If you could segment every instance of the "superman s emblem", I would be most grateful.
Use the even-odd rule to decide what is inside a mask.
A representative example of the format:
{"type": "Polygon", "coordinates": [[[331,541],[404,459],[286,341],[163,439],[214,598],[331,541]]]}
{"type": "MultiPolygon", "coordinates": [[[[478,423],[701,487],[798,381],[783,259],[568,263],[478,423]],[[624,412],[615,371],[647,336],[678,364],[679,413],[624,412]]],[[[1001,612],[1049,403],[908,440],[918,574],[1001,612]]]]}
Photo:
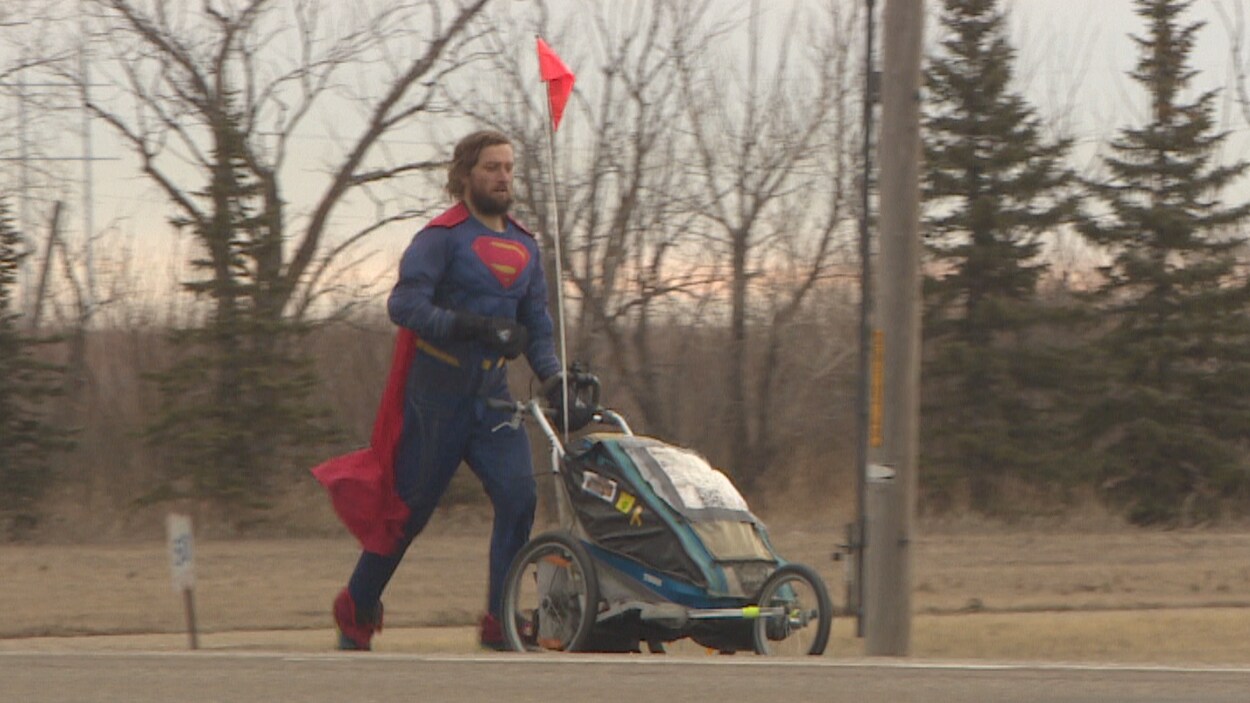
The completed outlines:
{"type": "Polygon", "coordinates": [[[473,250],[505,289],[510,287],[529,263],[530,254],[526,247],[515,241],[486,236],[476,238],[472,245],[473,250]]]}

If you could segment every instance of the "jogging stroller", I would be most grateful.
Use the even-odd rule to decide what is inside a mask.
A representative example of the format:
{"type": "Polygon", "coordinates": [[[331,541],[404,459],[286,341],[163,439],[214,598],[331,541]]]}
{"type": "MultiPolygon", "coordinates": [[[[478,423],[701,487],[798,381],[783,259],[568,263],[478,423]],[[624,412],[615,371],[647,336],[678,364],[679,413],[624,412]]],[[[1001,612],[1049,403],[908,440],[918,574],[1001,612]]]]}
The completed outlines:
{"type": "Polygon", "coordinates": [[[513,422],[534,421],[551,444],[551,470],[555,477],[560,528],[532,538],[516,557],[506,578],[501,619],[508,645],[515,651],[562,651],[637,652],[645,642],[649,652],[665,652],[665,645],[685,637],[721,653],[752,651],[762,654],[822,655],[830,634],[833,605],[820,575],[806,565],[784,561],[772,548],[766,530],[728,479],[694,452],[651,438],[635,436],[622,416],[599,405],[599,381],[592,374],[575,371],[569,375],[569,403],[580,403],[593,413],[593,421],[616,431],[590,433],[564,446],[538,398],[523,402],[492,401],[514,413],[513,422]]]}

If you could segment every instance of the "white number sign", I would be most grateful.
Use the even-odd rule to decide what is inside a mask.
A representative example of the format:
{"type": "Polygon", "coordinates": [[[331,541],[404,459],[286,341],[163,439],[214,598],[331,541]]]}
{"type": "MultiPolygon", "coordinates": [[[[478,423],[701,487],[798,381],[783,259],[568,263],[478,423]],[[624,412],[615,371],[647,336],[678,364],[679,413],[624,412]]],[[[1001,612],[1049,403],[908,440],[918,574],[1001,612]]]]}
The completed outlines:
{"type": "Polygon", "coordinates": [[[191,521],[188,515],[170,514],[167,518],[167,532],[173,587],[176,592],[183,592],[194,588],[194,550],[191,521]]]}

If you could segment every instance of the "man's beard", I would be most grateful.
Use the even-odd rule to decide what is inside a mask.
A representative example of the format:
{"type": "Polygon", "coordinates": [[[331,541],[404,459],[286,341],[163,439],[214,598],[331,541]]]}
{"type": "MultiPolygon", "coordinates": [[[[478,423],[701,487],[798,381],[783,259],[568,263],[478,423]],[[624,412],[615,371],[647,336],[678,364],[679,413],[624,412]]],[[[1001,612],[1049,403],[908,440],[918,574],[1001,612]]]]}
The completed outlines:
{"type": "Polygon", "coordinates": [[[483,215],[492,216],[501,216],[507,214],[512,203],[512,197],[510,192],[496,193],[470,186],[468,197],[475,209],[483,215]]]}

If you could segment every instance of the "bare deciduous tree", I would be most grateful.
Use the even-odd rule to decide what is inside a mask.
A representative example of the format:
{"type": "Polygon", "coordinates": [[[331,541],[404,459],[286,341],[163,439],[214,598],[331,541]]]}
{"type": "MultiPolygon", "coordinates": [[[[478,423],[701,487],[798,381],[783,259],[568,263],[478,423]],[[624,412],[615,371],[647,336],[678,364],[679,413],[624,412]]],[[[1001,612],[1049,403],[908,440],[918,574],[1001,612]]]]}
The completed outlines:
{"type": "MultiPolygon", "coordinates": [[[[852,42],[855,23],[840,3],[824,3],[816,17],[800,10],[785,18],[788,27],[807,27],[766,58],[769,34],[756,21],[722,17],[714,3],[651,0],[602,6],[568,19],[572,27],[554,27],[542,3],[533,28],[561,47],[580,77],[573,104],[557,139],[558,200],[575,327],[575,355],[604,357],[642,415],[645,430],[726,444],[721,458],[746,488],[766,472],[783,438],[778,388],[803,374],[783,361],[783,347],[792,340],[796,320],[838,262],[851,214],[847,208],[855,129],[852,42]],[[725,349],[721,388],[689,405],[677,394],[693,365],[706,363],[708,345],[725,349]],[[708,416],[725,420],[722,431],[708,434],[708,416]],[[741,71],[732,70],[734,55],[749,56],[741,71]],[[707,406],[716,397],[724,398],[723,409],[707,406]]],[[[525,152],[520,174],[525,206],[551,229],[544,96],[532,71],[525,70],[531,44],[501,29],[489,34],[496,45],[495,69],[506,81],[502,96],[466,90],[455,102],[469,114],[516,137],[525,152]]]]}
{"type": "MultiPolygon", "coordinates": [[[[349,236],[332,237],[333,216],[352,194],[367,192],[370,186],[436,165],[429,160],[389,160],[381,142],[438,109],[436,85],[462,66],[452,55],[469,40],[468,26],[489,0],[466,0],[450,5],[436,0],[342,5],[316,0],[205,3],[202,12],[163,2],[146,3],[133,0],[92,0],[94,39],[107,49],[93,78],[111,83],[124,95],[84,94],[93,113],[110,126],[136,156],[145,175],[169,198],[182,222],[204,226],[220,215],[219,206],[202,197],[215,175],[223,175],[222,146],[229,142],[243,172],[256,182],[257,224],[253,267],[266,288],[265,306],[272,315],[305,315],[328,266],[352,244],[378,230],[377,222],[349,236]],[[312,197],[307,197],[308,182],[292,159],[306,123],[318,110],[338,132],[348,133],[312,197]],[[290,212],[292,201],[305,204],[307,212],[290,212]]],[[[412,213],[397,213],[382,220],[398,219],[412,213]]],[[[228,262],[215,262],[223,273],[228,262]]]]}
{"type": "MultiPolygon", "coordinates": [[[[652,431],[672,431],[675,421],[671,395],[664,386],[664,364],[653,338],[657,327],[671,324],[669,304],[678,297],[695,295],[711,284],[706,271],[679,264],[683,246],[693,243],[695,215],[690,210],[691,195],[678,154],[689,149],[678,92],[674,46],[694,33],[708,37],[700,23],[709,3],[692,5],[671,0],[651,0],[597,6],[571,19],[581,29],[576,40],[572,31],[552,27],[545,3],[538,3],[535,30],[573,52],[568,59],[578,66],[579,86],[559,137],[558,198],[563,244],[562,266],[571,287],[570,306],[576,318],[572,353],[582,359],[605,359],[643,416],[642,425],[652,431]]],[[[503,99],[467,89],[457,95],[457,104],[469,115],[514,137],[526,155],[521,161],[522,207],[540,220],[548,252],[554,248],[544,96],[526,62],[533,62],[530,32],[520,42],[497,23],[491,37],[495,70],[507,83],[503,99]]]]}
{"type": "MultiPolygon", "coordinates": [[[[149,492],[147,499],[197,498],[226,507],[262,508],[272,477],[311,458],[301,453],[333,436],[321,410],[307,404],[315,383],[300,335],[325,273],[350,246],[380,229],[377,221],[354,233],[341,234],[335,216],[354,194],[368,195],[378,185],[439,164],[434,159],[392,159],[382,143],[440,109],[438,83],[465,64],[460,52],[473,42],[469,24],[490,0],[333,3],[322,0],[223,0],[200,5],[134,0],[90,0],[86,27],[100,52],[89,77],[84,66],[60,65],[60,75],[79,85],[83,102],[131,152],[143,174],[172,206],[171,223],[191,234],[197,246],[193,279],[183,285],[208,307],[199,327],[176,330],[171,339],[182,352],[174,363],[154,376],[162,395],[161,411],[148,423],[148,439],[178,456],[162,466],[167,478],[149,492]],[[336,146],[321,177],[308,178],[309,162],[301,148],[314,115],[322,116],[336,146]],[[89,82],[110,85],[112,90],[89,89],[89,82]]],[[[377,217],[383,223],[412,215],[403,211],[377,217]]]]}
{"type": "Polygon", "coordinates": [[[848,111],[854,95],[850,42],[854,20],[845,16],[844,6],[829,2],[821,21],[813,22],[798,9],[787,19],[786,28],[811,27],[798,41],[779,42],[776,55],[764,56],[766,38],[760,24],[759,1],[753,2],[746,29],[746,62],[737,81],[726,81],[725,61],[708,55],[705,47],[690,41],[678,52],[681,89],[687,120],[698,147],[689,177],[701,183],[700,213],[710,224],[709,242],[729,260],[729,326],[724,383],[728,398],[725,414],[731,446],[726,454],[731,472],[748,490],[767,471],[777,449],[778,388],[784,380],[779,372],[778,353],[788,326],[821,279],[831,274],[840,236],[851,215],[847,210],[853,116],[848,111]],[[762,356],[752,364],[752,332],[761,339],[762,356]],[[796,51],[797,46],[813,47],[805,56],[796,51]]]}

